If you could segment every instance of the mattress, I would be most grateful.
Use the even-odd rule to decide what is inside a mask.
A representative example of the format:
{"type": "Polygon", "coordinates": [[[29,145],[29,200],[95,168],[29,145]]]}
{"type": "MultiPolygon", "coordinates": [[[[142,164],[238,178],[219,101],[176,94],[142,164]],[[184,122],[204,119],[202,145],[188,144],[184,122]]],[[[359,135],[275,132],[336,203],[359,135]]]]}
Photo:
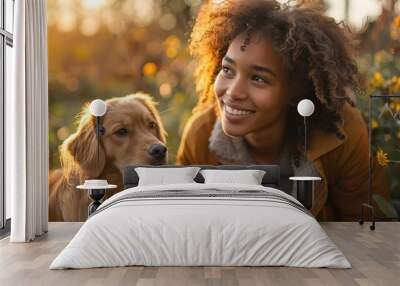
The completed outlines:
{"type": "Polygon", "coordinates": [[[185,184],[142,186],[127,189],[107,199],[83,225],[71,241],[52,262],[50,269],[113,267],[138,265],[151,266],[276,266],[311,267],[350,268],[350,264],[312,215],[296,199],[277,189],[255,185],[190,183],[185,184]]]}

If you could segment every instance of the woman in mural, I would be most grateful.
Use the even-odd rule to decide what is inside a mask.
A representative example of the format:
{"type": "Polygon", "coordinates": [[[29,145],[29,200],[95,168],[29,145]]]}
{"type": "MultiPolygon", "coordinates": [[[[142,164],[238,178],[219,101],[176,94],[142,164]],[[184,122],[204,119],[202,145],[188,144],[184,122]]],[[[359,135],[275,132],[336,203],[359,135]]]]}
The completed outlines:
{"type": "MultiPolygon", "coordinates": [[[[355,219],[359,216],[361,203],[367,201],[368,183],[368,133],[360,112],[355,106],[355,98],[362,90],[359,73],[354,59],[352,41],[347,31],[333,20],[315,9],[303,7],[283,7],[275,1],[211,1],[201,7],[191,35],[190,51],[197,61],[196,84],[200,97],[192,116],[186,124],[177,157],[177,164],[279,164],[283,176],[316,175],[324,180],[317,187],[311,212],[320,220],[343,219],[355,219]],[[304,143],[303,119],[297,112],[297,103],[304,98],[310,99],[315,104],[315,113],[310,117],[311,128],[307,156],[303,157],[304,143]]],[[[373,191],[387,198],[383,170],[373,165],[373,191]]],[[[286,191],[290,192],[291,186],[287,184],[286,191]]]]}

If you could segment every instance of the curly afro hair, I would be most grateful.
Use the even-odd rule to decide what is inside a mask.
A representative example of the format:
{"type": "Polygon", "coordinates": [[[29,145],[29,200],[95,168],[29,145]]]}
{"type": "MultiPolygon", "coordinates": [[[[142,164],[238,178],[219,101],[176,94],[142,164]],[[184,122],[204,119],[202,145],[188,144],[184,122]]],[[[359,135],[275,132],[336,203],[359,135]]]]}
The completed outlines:
{"type": "MultiPolygon", "coordinates": [[[[252,33],[257,33],[271,41],[276,51],[281,55],[285,68],[289,95],[293,104],[288,112],[289,135],[303,137],[302,118],[297,114],[296,107],[298,101],[307,98],[313,101],[315,105],[315,112],[311,119],[311,128],[317,127],[325,131],[336,134],[337,138],[344,139],[338,127],[343,122],[340,113],[343,106],[346,102],[353,106],[355,105],[353,99],[362,92],[361,79],[354,57],[354,42],[349,31],[343,23],[337,24],[333,18],[323,15],[320,9],[300,4],[292,6],[280,4],[275,0],[217,1],[213,0],[202,6],[196,19],[191,35],[189,49],[197,64],[197,69],[195,73],[196,89],[200,96],[194,112],[200,111],[215,103],[215,98],[213,88],[214,81],[221,68],[222,59],[225,55],[232,40],[241,33],[246,33],[249,38],[252,33]]],[[[249,44],[245,39],[242,48],[249,44]]]]}

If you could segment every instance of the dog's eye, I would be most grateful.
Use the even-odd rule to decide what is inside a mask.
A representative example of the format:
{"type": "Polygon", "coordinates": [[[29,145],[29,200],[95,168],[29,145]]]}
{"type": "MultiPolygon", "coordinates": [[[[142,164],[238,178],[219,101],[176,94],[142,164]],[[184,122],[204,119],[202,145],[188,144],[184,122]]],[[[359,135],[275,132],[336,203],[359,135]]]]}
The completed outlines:
{"type": "Polygon", "coordinates": [[[149,128],[151,129],[155,129],[157,126],[158,125],[154,122],[150,122],[149,124],[149,128]]]}
{"type": "Polygon", "coordinates": [[[125,128],[121,128],[117,130],[114,134],[115,134],[120,137],[126,136],[128,134],[128,130],[125,128]]]}

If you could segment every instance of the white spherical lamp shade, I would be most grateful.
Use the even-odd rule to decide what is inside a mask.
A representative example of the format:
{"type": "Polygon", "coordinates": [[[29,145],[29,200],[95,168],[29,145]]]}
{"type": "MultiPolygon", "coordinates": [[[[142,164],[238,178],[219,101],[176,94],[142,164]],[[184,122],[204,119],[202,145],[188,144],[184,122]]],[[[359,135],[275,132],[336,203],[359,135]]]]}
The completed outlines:
{"type": "Polygon", "coordinates": [[[303,99],[298,103],[297,108],[298,113],[302,116],[305,117],[311,116],[314,112],[314,105],[312,101],[308,99],[303,99]]]}
{"type": "Polygon", "coordinates": [[[106,113],[107,109],[106,103],[104,101],[100,99],[95,99],[97,100],[92,101],[90,105],[90,111],[93,116],[102,116],[106,113]]]}

